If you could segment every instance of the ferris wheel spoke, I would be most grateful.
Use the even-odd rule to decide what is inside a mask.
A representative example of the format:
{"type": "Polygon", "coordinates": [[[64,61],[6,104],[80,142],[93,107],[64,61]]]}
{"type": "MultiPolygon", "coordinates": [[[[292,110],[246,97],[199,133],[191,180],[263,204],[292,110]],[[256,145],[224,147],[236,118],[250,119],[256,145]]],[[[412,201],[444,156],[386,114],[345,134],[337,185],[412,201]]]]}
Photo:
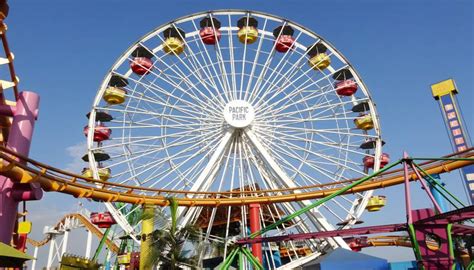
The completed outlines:
{"type": "Polygon", "coordinates": [[[268,115],[264,122],[287,122],[289,121],[281,118],[285,117],[289,118],[293,116],[293,118],[301,120],[301,118],[295,117],[292,115],[306,113],[311,113],[305,119],[305,121],[312,121],[321,119],[325,118],[314,118],[317,116],[321,115],[325,113],[330,112],[336,108],[344,108],[344,105],[352,103],[348,101],[342,102],[332,103],[332,101],[326,101],[324,105],[320,105],[294,111],[283,113],[277,115],[278,119],[272,118],[274,119],[267,119],[271,117],[268,115]]]}
{"type": "Polygon", "coordinates": [[[163,100],[164,103],[160,102],[155,102],[152,100],[148,100],[141,98],[137,98],[137,103],[134,107],[129,103],[126,108],[126,112],[130,114],[135,113],[141,112],[143,114],[148,113],[154,116],[158,116],[168,118],[180,118],[188,120],[192,120],[201,119],[197,116],[205,115],[200,111],[200,107],[196,109],[196,105],[189,107],[183,106],[183,104],[178,104],[178,101],[171,103],[169,99],[167,100],[163,100]],[[160,105],[165,104],[164,106],[156,108],[151,106],[160,105]],[[146,105],[146,108],[138,107],[141,105],[146,105]],[[134,111],[130,111],[133,109],[134,111]],[[173,113],[173,115],[169,114],[173,113]],[[179,112],[180,114],[176,113],[179,112]],[[167,114],[164,113],[167,112],[167,114]]]}
{"type": "MultiPolygon", "coordinates": [[[[297,50],[291,49],[284,53],[277,65],[272,69],[272,71],[265,81],[265,83],[260,86],[257,90],[251,102],[254,102],[261,94],[260,100],[264,100],[266,96],[271,88],[272,87],[268,87],[264,90],[266,85],[271,81],[271,84],[278,85],[283,79],[291,84],[291,79],[294,75],[291,73],[296,73],[301,67],[300,65],[302,60],[303,60],[305,55],[302,53],[298,60],[296,60],[294,64],[290,64],[290,66],[284,74],[281,74],[283,70],[289,62],[289,60],[297,50]],[[286,62],[282,61],[286,59],[286,62]]],[[[297,37],[295,38],[294,42],[296,45],[302,33],[299,33],[297,37]]],[[[257,108],[260,102],[256,102],[255,105],[257,108]]]]}
{"type": "MultiPolygon", "coordinates": [[[[321,182],[316,180],[315,177],[311,177],[306,174],[301,168],[296,168],[286,159],[277,153],[280,153],[293,159],[302,162],[301,164],[306,164],[307,169],[312,169],[317,172],[326,177],[326,179],[330,179],[334,182],[337,182],[341,180],[349,180],[341,174],[338,178],[333,176],[337,174],[335,172],[324,168],[317,162],[308,158],[303,158],[293,150],[291,152],[285,149],[278,144],[273,144],[273,142],[271,146],[273,150],[272,152],[275,156],[282,164],[286,164],[287,168],[294,172],[295,176],[300,175],[301,177],[306,179],[305,185],[310,185],[321,184],[321,182]]],[[[333,163],[327,164],[332,167],[337,166],[333,163]]]]}
{"type": "MultiPolygon", "coordinates": [[[[302,151],[307,151],[312,154],[327,159],[335,159],[337,160],[339,158],[333,157],[330,158],[320,153],[314,152],[290,142],[290,141],[281,139],[277,136],[273,136],[274,139],[286,144],[290,145],[293,147],[302,151]]],[[[325,142],[318,141],[307,139],[307,141],[318,145],[327,146],[328,148],[332,148],[341,151],[347,152],[351,152],[362,156],[366,156],[368,154],[364,152],[360,152],[345,148],[338,147],[333,145],[326,144],[325,142]]],[[[286,135],[287,137],[294,138],[292,139],[299,142],[300,138],[292,136],[292,135],[281,133],[277,131],[274,132],[282,135],[286,135]]],[[[356,172],[361,173],[363,172],[361,172],[349,167],[347,167],[348,169],[353,170],[356,172]]],[[[350,162],[346,160],[342,160],[340,161],[348,162],[350,162]]],[[[338,163],[342,166],[344,166],[344,164],[338,163]]],[[[335,162],[335,160],[331,160],[329,161],[335,162]]],[[[353,163],[356,164],[358,163],[353,163]]]]}
{"type": "MultiPolygon", "coordinates": [[[[189,79],[185,74],[181,72],[181,73],[175,70],[165,61],[160,57],[153,53],[157,60],[164,64],[167,67],[164,69],[160,69],[159,74],[154,71],[154,69],[150,70],[148,74],[156,76],[154,81],[155,83],[157,78],[164,82],[173,86],[182,92],[186,95],[191,96],[195,99],[199,99],[193,89],[189,89],[188,91],[184,91],[181,87],[177,87],[182,83],[178,83],[174,80],[179,80],[186,83],[189,79]],[[169,70],[173,71],[177,76],[175,76],[165,72],[169,70]]],[[[192,68],[195,72],[199,70],[196,66],[192,68]]],[[[200,80],[204,84],[202,85],[206,86],[206,80],[200,80]]],[[[147,78],[140,78],[147,81],[147,78]]],[[[134,60],[129,58],[130,62],[134,60]]],[[[146,46],[141,45],[145,48],[146,46]]],[[[198,93],[202,95],[199,91],[198,93]]]]}
{"type": "MultiPolygon", "coordinates": [[[[220,98],[223,103],[225,103],[231,100],[231,98],[227,90],[226,92],[225,82],[222,82],[221,78],[219,77],[219,73],[216,69],[213,63],[214,63],[206,47],[206,46],[201,39],[195,39],[195,43],[197,47],[204,51],[207,58],[207,60],[206,59],[202,53],[201,56],[204,62],[204,66],[206,67],[209,74],[214,73],[217,80],[221,89],[224,90],[224,94],[225,100],[223,98],[220,94],[219,87],[214,83],[216,86],[216,96],[220,98]],[[209,66],[212,68],[212,72],[209,68],[209,66]],[[208,64],[208,62],[206,62],[209,61],[210,64],[208,64]]],[[[192,23],[196,32],[200,32],[196,24],[193,19],[192,23]]],[[[209,75],[208,78],[215,82],[213,78],[215,77],[209,75]]],[[[189,45],[186,47],[190,49],[189,45]]]]}
{"type": "MultiPolygon", "coordinates": [[[[182,82],[178,82],[171,80],[166,81],[176,89],[180,90],[182,92],[189,92],[186,94],[192,96],[195,101],[202,103],[203,100],[207,100],[211,108],[214,107],[222,107],[224,103],[220,100],[214,100],[205,95],[204,91],[200,91],[197,85],[191,81],[191,75],[186,76],[185,74],[180,74],[180,81],[182,82]],[[180,83],[184,83],[187,88],[183,88],[180,83]],[[192,93],[192,95],[189,94],[192,93]]],[[[209,85],[207,80],[202,79],[198,82],[205,87],[203,88],[206,89],[210,96],[214,95],[211,90],[207,87],[209,85]]],[[[193,69],[193,76],[194,77],[198,77],[194,73],[199,74],[202,67],[197,67],[193,69]]],[[[177,66],[178,71],[182,72],[177,66]]],[[[164,71],[163,73],[165,76],[166,74],[164,71]]],[[[215,87],[212,84],[210,85],[215,87]]]]}
{"type": "Polygon", "coordinates": [[[264,107],[265,114],[277,114],[282,111],[284,111],[291,107],[311,101],[312,105],[306,107],[310,108],[314,108],[322,106],[321,101],[334,90],[324,91],[324,89],[328,89],[333,86],[323,86],[318,89],[313,89],[315,90],[305,88],[304,90],[297,90],[288,95],[285,96],[279,100],[274,102],[270,102],[270,99],[264,101],[270,105],[264,107]],[[286,101],[280,105],[278,105],[281,101],[286,101]],[[295,99],[293,98],[300,96],[300,99],[295,99]],[[303,94],[306,92],[310,92],[310,94],[303,94]]]}
{"type": "MultiPolygon", "coordinates": [[[[161,94],[169,98],[174,98],[172,99],[176,100],[193,108],[197,106],[199,106],[200,110],[205,111],[211,114],[215,114],[217,111],[214,109],[207,106],[202,106],[202,101],[198,98],[192,95],[188,95],[195,103],[191,101],[186,100],[173,94],[170,92],[165,90],[156,84],[150,81],[148,85],[143,82],[129,77],[130,80],[137,84],[147,87],[150,92],[154,92],[157,97],[161,94]]],[[[171,85],[177,89],[179,89],[183,92],[190,92],[185,90],[178,85],[171,83],[171,85]]],[[[196,111],[196,113],[201,113],[198,111],[196,111]]],[[[123,77],[123,75],[119,74],[119,75],[123,77]]]]}
{"type": "MultiPolygon", "coordinates": [[[[222,191],[223,186],[227,171],[228,165],[229,167],[231,152],[232,150],[235,145],[235,137],[234,140],[231,144],[226,153],[227,155],[224,163],[223,164],[222,172],[218,186],[217,191],[222,191]]],[[[205,239],[206,241],[209,237],[211,232],[211,230],[213,227],[215,217],[218,210],[218,207],[214,207],[212,212],[209,221],[207,225],[207,229],[205,239]]],[[[217,198],[221,197],[217,194],[217,198]]],[[[202,207],[201,210],[199,211],[202,211],[202,207]]],[[[228,225],[230,222],[229,220],[228,225]]]]}
{"type": "MultiPolygon", "coordinates": [[[[163,159],[159,159],[156,161],[149,162],[145,164],[138,167],[136,167],[142,171],[138,172],[140,173],[132,174],[134,172],[130,172],[131,176],[128,178],[124,180],[124,182],[131,181],[129,180],[135,179],[139,179],[138,177],[148,172],[153,169],[164,165],[168,161],[173,157],[171,157],[163,159]]],[[[179,155],[183,155],[183,153],[193,150],[198,149],[200,145],[193,144],[195,145],[190,146],[172,156],[174,157],[179,155]]],[[[147,184],[140,181],[141,184],[147,184]]],[[[149,187],[153,187],[152,183],[149,187]]]]}
{"type": "MultiPolygon", "coordinates": [[[[138,156],[137,152],[133,153],[127,153],[123,154],[113,157],[111,157],[112,161],[115,158],[120,157],[127,156],[127,159],[105,166],[105,168],[111,168],[122,164],[127,162],[129,163],[140,158],[142,158],[147,155],[153,154],[159,151],[163,150],[163,146],[156,146],[156,148],[154,149],[147,149],[140,151],[138,156]],[[130,158],[128,158],[128,156],[133,154],[134,156],[130,158]]],[[[197,143],[183,150],[182,150],[175,155],[177,155],[181,154],[183,152],[197,148],[199,148],[199,143],[197,143]]],[[[190,138],[185,140],[184,142],[180,142],[179,146],[184,144],[182,143],[188,143],[186,142],[192,143],[196,140],[195,136],[194,138],[190,138]]],[[[118,177],[124,173],[120,173],[122,174],[116,174],[112,176],[114,177],[118,177]]],[[[175,145],[169,145],[166,147],[171,147],[175,145]]],[[[146,164],[142,166],[146,166],[148,164],[146,164]]]]}
{"type": "MultiPolygon", "coordinates": [[[[262,82],[269,68],[275,54],[276,42],[275,42],[272,47],[270,52],[269,52],[261,71],[260,71],[259,75],[255,84],[255,86],[253,86],[253,90],[248,99],[249,101],[253,101],[254,97],[258,95],[259,89],[262,82]]],[[[280,31],[277,37],[275,37],[275,41],[279,39],[282,33],[284,28],[287,24],[287,22],[284,22],[280,31]]],[[[285,54],[285,56],[288,52],[288,50],[285,54]]]]}
{"type": "MultiPolygon", "coordinates": [[[[208,164],[206,166],[202,171],[202,172],[188,191],[208,190],[214,179],[213,179],[218,170],[218,165],[221,163],[223,154],[230,144],[233,133],[233,131],[226,131],[219,143],[216,149],[209,160],[208,164]]],[[[178,209],[177,217],[180,222],[180,226],[188,223],[191,218],[195,213],[195,210],[188,210],[182,218],[183,213],[183,209],[178,209]]],[[[192,196],[191,194],[187,197],[192,196]]]]}
{"type": "MultiPolygon", "coordinates": [[[[187,137],[191,137],[196,138],[196,134],[206,131],[210,132],[215,131],[215,127],[211,126],[212,127],[194,129],[181,132],[172,133],[158,136],[145,136],[133,137],[129,136],[125,137],[117,137],[109,139],[111,141],[123,141],[120,143],[103,145],[91,148],[92,150],[112,148],[115,147],[127,145],[132,144],[130,145],[146,142],[153,140],[158,140],[168,138],[180,137],[184,138],[187,137]]],[[[206,136],[211,134],[207,133],[206,136]]]]}
{"type": "MultiPolygon", "coordinates": [[[[191,76],[195,77],[198,81],[202,82],[203,80],[200,79],[196,74],[196,70],[198,67],[191,68],[193,67],[191,67],[183,61],[180,57],[176,56],[177,60],[184,66],[185,66],[191,76]]],[[[192,87],[193,88],[200,93],[200,90],[189,80],[185,80],[186,77],[183,72],[177,65],[175,66],[177,70],[176,70],[172,68],[168,69],[171,70],[179,76],[184,80],[188,82],[192,87]]],[[[198,60],[191,48],[184,37],[179,33],[178,29],[175,24],[172,24],[172,27],[176,30],[177,30],[182,39],[185,43],[186,47],[190,52],[191,57],[193,57],[195,61],[199,61],[198,60]]],[[[213,94],[211,90],[209,89],[205,83],[202,83],[202,84],[209,94],[213,94]]],[[[157,35],[157,37],[162,41],[160,42],[165,42],[161,36],[157,35]]],[[[165,61],[162,63],[168,67],[170,67],[165,61]]],[[[215,89],[216,93],[218,93],[220,89],[216,88],[215,89]]],[[[223,102],[221,102],[222,106],[223,102]]],[[[192,64],[191,60],[190,63],[192,64]]],[[[215,85],[212,86],[215,87],[215,85]]]]}
{"type": "MultiPolygon", "coordinates": [[[[269,128],[273,128],[281,130],[295,131],[294,132],[298,131],[302,132],[298,134],[302,134],[313,133],[320,136],[324,136],[321,133],[335,134],[339,135],[356,136],[367,138],[377,138],[377,136],[373,135],[360,133],[342,132],[339,130],[345,130],[349,131],[354,129],[352,128],[344,128],[320,129],[314,129],[301,127],[297,127],[286,125],[272,125],[262,124],[257,127],[269,128]]],[[[356,147],[357,149],[361,146],[357,145],[356,147]]],[[[340,142],[331,141],[334,143],[338,143],[340,142]]]]}
{"type": "MultiPolygon", "coordinates": [[[[202,155],[195,165],[190,168],[186,169],[182,172],[182,176],[171,179],[166,180],[167,183],[162,187],[165,189],[169,187],[174,183],[179,184],[180,181],[186,179],[188,174],[189,174],[195,169],[202,164],[205,159],[208,158],[209,154],[204,154],[200,151],[194,152],[196,153],[185,156],[180,156],[180,160],[184,158],[184,160],[176,164],[172,163],[172,159],[168,160],[171,164],[171,169],[167,171],[162,171],[160,172],[158,167],[147,179],[145,179],[143,183],[146,184],[151,180],[156,178],[157,179],[164,179],[170,175],[178,172],[180,168],[188,163],[193,159],[199,157],[197,156],[202,155]],[[158,174],[154,173],[158,172],[158,174]]],[[[160,180],[148,186],[152,187],[156,186],[160,181],[160,180]]],[[[212,151],[217,147],[211,147],[208,153],[212,153],[212,151]]],[[[190,186],[188,185],[193,182],[184,180],[188,183],[184,187],[190,186]]],[[[217,139],[212,142],[217,142],[217,139]]]]}
{"type": "MultiPolygon", "coordinates": [[[[258,45],[252,66],[252,67],[247,84],[243,100],[249,100],[248,94],[250,94],[250,90],[252,85],[253,85],[253,81],[256,69],[258,66],[258,62],[260,55],[263,42],[265,38],[265,35],[268,19],[264,19],[264,24],[261,31],[258,32],[260,32],[258,40],[259,40],[258,45]]],[[[241,75],[244,76],[244,74],[241,75]]]]}
{"type": "MultiPolygon", "coordinates": [[[[359,173],[361,172],[347,166],[346,164],[348,163],[353,165],[357,167],[361,165],[348,159],[341,159],[333,156],[333,157],[328,156],[321,153],[318,153],[297,145],[293,144],[286,140],[278,139],[279,144],[286,146],[287,148],[292,149],[296,151],[302,151],[310,154],[313,156],[322,158],[328,161],[334,165],[334,166],[338,166],[346,168],[352,170],[354,170],[359,173]]],[[[276,143],[272,143],[273,147],[278,147],[280,146],[276,143]]],[[[314,161],[313,160],[309,161],[309,160],[306,162],[310,163],[314,163],[314,161]]]]}
{"type": "MultiPolygon", "coordinates": [[[[199,157],[197,156],[202,155],[202,156],[200,160],[198,162],[199,164],[210,155],[210,153],[218,147],[212,145],[220,140],[216,137],[215,139],[209,142],[208,146],[210,146],[209,151],[203,155],[203,151],[196,151],[188,156],[180,156],[180,159],[186,158],[184,160],[179,163],[175,164],[173,164],[171,157],[167,162],[172,163],[171,167],[173,168],[167,172],[162,172],[155,177],[159,177],[163,178],[166,177],[172,173],[174,173],[178,171],[180,167],[181,167],[187,163],[194,158],[199,157]]],[[[170,181],[163,187],[166,188],[171,185],[173,181],[170,181]]],[[[182,172],[186,176],[189,172],[186,170],[182,172]]],[[[149,186],[151,187],[156,186],[157,182],[149,186]]],[[[155,178],[153,177],[149,177],[149,179],[155,178]]]]}
{"type": "MultiPolygon", "coordinates": [[[[241,70],[240,83],[238,99],[242,100],[244,97],[244,93],[243,87],[244,89],[244,81],[245,69],[247,61],[246,59],[247,53],[247,43],[249,42],[244,42],[244,47],[243,49],[241,70]]],[[[245,16],[246,24],[244,25],[248,25],[249,23],[250,14],[247,12],[245,16]]],[[[245,40],[247,40],[248,34],[248,32],[246,32],[245,35],[245,40]]],[[[229,18],[229,25],[231,25],[230,20],[230,15],[229,18]]],[[[232,33],[227,34],[230,36],[231,34],[232,33]]]]}
{"type": "MultiPolygon", "coordinates": [[[[232,93],[235,91],[232,91],[227,74],[226,67],[224,61],[224,57],[221,49],[220,42],[216,42],[215,47],[217,47],[217,50],[215,50],[217,60],[219,64],[221,72],[220,73],[223,78],[225,91],[227,91],[228,92],[230,97],[232,97],[232,93]]],[[[211,14],[210,12],[209,16],[211,20],[211,24],[213,29],[217,29],[214,24],[212,12],[211,14]]],[[[214,31],[214,36],[215,34],[216,36],[216,31],[214,31]]],[[[235,99],[235,95],[233,98],[235,99]]],[[[216,39],[218,38],[215,36],[216,39]]]]}
{"type": "MultiPolygon", "coordinates": [[[[224,95],[226,98],[227,102],[230,101],[231,95],[230,91],[229,90],[226,86],[228,86],[227,81],[223,80],[227,78],[219,78],[218,74],[223,73],[222,72],[222,67],[220,64],[219,67],[221,72],[217,72],[217,71],[212,63],[214,63],[208,51],[206,46],[200,37],[197,35],[199,37],[194,40],[197,47],[204,51],[207,57],[207,60],[201,53],[201,56],[207,69],[209,74],[212,73],[213,71],[220,85],[220,88],[216,85],[214,79],[213,81],[213,76],[208,76],[209,79],[212,79],[216,88],[215,88],[217,96],[221,98],[222,103],[226,102],[220,95],[220,89],[223,89],[224,91],[224,95]],[[212,64],[210,66],[212,67],[212,72],[211,71],[208,67],[207,61],[208,61],[212,64]]],[[[192,22],[195,31],[199,33],[199,30],[194,20],[192,22]]],[[[196,55],[192,51],[191,46],[186,46],[191,52],[192,55],[196,55]]]]}
{"type": "MultiPolygon", "coordinates": [[[[130,77],[129,78],[130,80],[137,84],[139,84],[145,87],[149,87],[149,90],[154,90],[158,91],[154,93],[158,96],[161,94],[179,101],[192,107],[196,105],[202,105],[202,101],[198,99],[193,98],[193,99],[196,103],[191,102],[172,94],[172,93],[163,89],[154,83],[146,84],[144,82],[136,80],[130,77]]],[[[206,106],[200,106],[200,110],[206,111],[211,114],[215,114],[217,112],[216,111],[206,106]]],[[[182,90],[183,92],[187,92],[183,89],[182,90]]],[[[119,75],[123,77],[123,75],[119,74],[117,75],[119,75]]],[[[197,114],[200,111],[196,111],[197,114]]]]}
{"type": "MultiPolygon", "coordinates": [[[[228,33],[227,31],[229,46],[229,53],[230,67],[232,86],[234,99],[238,99],[237,86],[236,76],[235,59],[234,51],[233,36],[231,27],[228,27],[228,33]]],[[[228,22],[229,26],[232,25],[231,15],[228,15],[228,22]]]]}
{"type": "MultiPolygon", "coordinates": [[[[308,87],[317,86],[319,90],[325,87],[323,86],[319,86],[319,82],[328,81],[331,74],[326,75],[314,81],[307,73],[311,72],[313,69],[309,69],[297,78],[293,80],[290,80],[294,77],[289,78],[285,81],[289,82],[275,90],[273,94],[268,98],[260,98],[257,107],[265,106],[275,106],[282,102],[289,102],[289,100],[292,96],[296,96],[300,94],[304,91],[307,91],[308,87]],[[303,77],[304,75],[308,78],[299,85],[294,86],[295,91],[279,100],[273,101],[273,99],[277,97],[282,93],[288,90],[289,86],[293,85],[292,81],[297,81],[303,77]]],[[[330,83],[326,86],[330,86],[335,91],[332,85],[330,83]]],[[[345,66],[338,70],[348,67],[345,66]]],[[[272,89],[267,92],[270,94],[272,89]]],[[[282,80],[280,79],[276,85],[282,80]]],[[[261,110],[266,110],[265,107],[261,110]]],[[[295,73],[293,76],[297,75],[295,73]]]]}
{"type": "MultiPolygon", "coordinates": [[[[164,104],[168,106],[168,102],[161,97],[159,93],[163,94],[169,98],[172,97],[176,99],[177,96],[171,94],[174,90],[178,90],[182,92],[182,96],[185,95],[187,96],[197,104],[202,104],[201,98],[195,95],[194,91],[192,89],[186,90],[180,86],[182,84],[169,79],[169,75],[163,72],[160,74],[164,76],[156,76],[155,80],[151,81],[147,79],[143,79],[137,80],[129,77],[130,80],[134,82],[137,86],[141,86],[145,89],[141,95],[136,99],[140,100],[144,98],[144,94],[148,91],[152,93],[159,99],[163,100],[164,104]],[[173,87],[172,91],[166,91],[156,83],[157,78],[173,87]]],[[[187,83],[186,82],[185,78],[181,76],[180,78],[181,82],[187,83]]],[[[129,90],[133,93],[138,92],[135,89],[129,90]]],[[[185,99],[182,98],[177,99],[181,102],[185,99]]]]}
{"type": "MultiPolygon", "coordinates": [[[[176,110],[188,116],[180,115],[176,117],[193,119],[193,116],[195,119],[197,115],[201,115],[204,113],[194,110],[190,110],[182,106],[177,106],[176,104],[172,105],[168,103],[163,103],[159,101],[153,99],[149,97],[145,98],[139,98],[135,96],[131,95],[125,95],[128,97],[136,99],[139,101],[143,101],[160,106],[163,108],[168,108],[176,110]]],[[[124,114],[145,114],[159,116],[167,116],[166,114],[160,113],[156,111],[149,111],[142,108],[132,106],[128,105],[126,109],[124,106],[121,110],[120,107],[109,107],[97,106],[96,109],[101,110],[115,112],[120,112],[124,114]],[[127,108],[132,108],[136,110],[131,111],[127,108]]],[[[196,106],[188,107],[189,108],[193,108],[196,106]]]]}
{"type": "MultiPolygon", "coordinates": [[[[267,164],[268,164],[277,177],[288,187],[297,187],[295,183],[293,182],[277,164],[259,141],[255,136],[251,130],[245,128],[245,134],[252,144],[258,151],[267,164]]],[[[326,219],[323,215],[316,210],[310,212],[312,213],[307,213],[312,217],[310,219],[314,221],[314,225],[321,229],[328,230],[333,230],[334,228],[326,219]]],[[[348,245],[340,238],[334,238],[334,241],[340,246],[345,247],[348,245]]],[[[307,206],[312,203],[309,201],[302,201],[298,202],[305,206],[307,206]]]]}
{"type": "MultiPolygon", "coordinates": [[[[325,80],[329,80],[329,76],[333,73],[326,74],[321,78],[316,81],[314,81],[309,75],[308,77],[308,73],[313,72],[314,72],[314,70],[308,66],[305,71],[303,71],[297,78],[293,78],[299,73],[293,73],[291,77],[286,80],[288,82],[287,84],[280,87],[277,90],[270,98],[264,98],[267,96],[262,96],[257,103],[257,107],[263,101],[267,102],[268,103],[281,93],[285,92],[288,88],[289,86],[293,85],[293,81],[297,82],[298,81],[305,76],[309,78],[303,82],[300,86],[295,87],[295,89],[298,89],[305,88],[301,86],[307,83],[309,80],[310,84],[305,86],[307,87],[318,84],[318,82],[325,80]]],[[[279,82],[283,78],[279,78],[281,79],[277,82],[277,86],[279,82]]],[[[272,91],[269,89],[268,93],[272,91]]],[[[328,55],[331,56],[331,54],[328,55]]]]}
{"type": "MultiPolygon", "coordinates": [[[[192,55],[194,56],[195,55],[185,38],[179,32],[179,34],[184,42],[185,42],[187,50],[189,50],[191,54],[192,55]]],[[[181,62],[181,63],[187,67],[188,67],[189,72],[195,76],[194,71],[187,66],[182,59],[178,58],[181,62]]],[[[221,84],[221,87],[223,87],[223,89],[227,89],[225,84],[221,84]]],[[[175,24],[172,24],[173,28],[174,27],[177,31],[178,29],[175,24]]],[[[205,47],[203,49],[208,55],[207,50],[204,45],[204,44],[201,44],[205,47]]],[[[216,93],[219,93],[219,89],[215,87],[216,93]]],[[[223,107],[224,102],[221,100],[222,101],[221,104],[223,107]]],[[[164,41],[160,36],[159,38],[164,42],[164,41]]],[[[208,88],[209,93],[211,93],[211,92],[208,88]]],[[[197,57],[195,57],[195,60],[197,60],[197,57]]],[[[214,62],[210,60],[210,63],[214,62]]],[[[196,30],[198,28],[194,25],[195,26],[196,30]]],[[[216,71],[215,74],[218,74],[216,71]]],[[[212,66],[214,70],[214,66],[212,66]]],[[[193,20],[193,25],[194,23],[194,21],[193,20]]],[[[202,41],[200,38],[201,42],[202,43],[202,41]]]]}

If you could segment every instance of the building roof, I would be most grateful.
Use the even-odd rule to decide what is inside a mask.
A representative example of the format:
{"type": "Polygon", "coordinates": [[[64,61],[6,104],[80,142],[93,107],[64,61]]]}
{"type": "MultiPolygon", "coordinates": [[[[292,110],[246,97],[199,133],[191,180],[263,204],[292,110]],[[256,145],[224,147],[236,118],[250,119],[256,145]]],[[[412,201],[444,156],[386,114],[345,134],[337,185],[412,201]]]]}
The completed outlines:
{"type": "Polygon", "coordinates": [[[343,261],[346,263],[350,262],[365,261],[382,261],[388,263],[386,259],[381,258],[369,255],[362,253],[356,252],[342,248],[337,248],[318,258],[305,264],[304,266],[307,266],[330,262],[339,262],[343,261]]]}
{"type": "Polygon", "coordinates": [[[34,259],[34,258],[12,247],[1,242],[0,243],[0,267],[21,267],[26,260],[34,259]]]}

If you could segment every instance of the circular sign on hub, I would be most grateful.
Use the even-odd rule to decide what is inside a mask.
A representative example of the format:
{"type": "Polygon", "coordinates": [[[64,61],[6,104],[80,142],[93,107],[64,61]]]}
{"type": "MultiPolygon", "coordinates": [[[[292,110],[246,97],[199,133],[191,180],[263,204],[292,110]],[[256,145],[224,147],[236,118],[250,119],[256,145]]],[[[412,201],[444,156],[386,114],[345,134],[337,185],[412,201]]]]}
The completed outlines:
{"type": "Polygon", "coordinates": [[[229,125],[235,128],[244,128],[250,125],[254,119],[255,115],[253,107],[247,101],[241,100],[235,100],[230,102],[225,106],[223,114],[224,114],[224,118],[229,125]]]}

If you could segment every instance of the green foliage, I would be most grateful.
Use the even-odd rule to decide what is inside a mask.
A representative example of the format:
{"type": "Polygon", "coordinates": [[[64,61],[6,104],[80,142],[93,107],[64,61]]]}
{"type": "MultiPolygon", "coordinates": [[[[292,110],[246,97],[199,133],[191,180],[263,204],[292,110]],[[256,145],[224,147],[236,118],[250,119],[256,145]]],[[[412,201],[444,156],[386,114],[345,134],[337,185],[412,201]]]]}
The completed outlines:
{"type": "Polygon", "coordinates": [[[153,244],[153,258],[155,258],[155,264],[160,263],[160,269],[180,269],[179,265],[185,265],[194,269],[198,268],[194,266],[198,263],[198,256],[196,255],[189,256],[182,251],[185,244],[196,246],[199,239],[199,230],[196,226],[189,224],[177,229],[177,208],[178,206],[174,198],[169,198],[171,219],[171,223],[166,227],[164,229],[156,230],[152,233],[153,244]]]}

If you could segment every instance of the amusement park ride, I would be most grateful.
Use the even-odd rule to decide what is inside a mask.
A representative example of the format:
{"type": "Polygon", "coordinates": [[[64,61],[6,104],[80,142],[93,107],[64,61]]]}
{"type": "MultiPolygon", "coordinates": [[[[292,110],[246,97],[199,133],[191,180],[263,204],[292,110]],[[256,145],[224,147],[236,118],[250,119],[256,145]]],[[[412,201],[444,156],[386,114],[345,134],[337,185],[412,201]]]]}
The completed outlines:
{"type": "MultiPolygon", "coordinates": [[[[442,158],[414,158],[407,155],[391,164],[389,155],[382,152],[383,142],[376,107],[365,84],[347,59],[326,40],[299,24],[271,15],[253,11],[223,10],[192,14],[161,26],[144,36],[123,53],[105,77],[94,100],[84,132],[87,138],[88,151],[83,158],[87,165],[80,175],[55,168],[28,158],[28,152],[38,111],[39,96],[31,92],[18,92],[18,83],[6,37],[6,25],[2,22],[1,36],[5,53],[0,63],[9,69],[11,81],[1,81],[2,89],[0,112],[2,142],[0,170],[0,241],[24,251],[27,242],[36,248],[50,243],[48,269],[56,259],[74,269],[97,269],[98,254],[104,244],[108,247],[107,262],[129,269],[142,269],[154,259],[144,256],[152,247],[146,239],[153,239],[153,229],[174,230],[167,220],[172,213],[166,206],[177,203],[177,228],[192,224],[199,230],[199,244],[183,239],[186,244],[194,245],[200,266],[210,265],[216,257],[221,270],[237,264],[241,269],[292,269],[339,247],[356,250],[369,246],[392,245],[412,247],[420,269],[450,269],[467,254],[455,255],[454,239],[474,234],[474,228],[465,223],[474,217],[474,207],[466,207],[432,176],[461,168],[473,168],[474,152],[465,136],[466,147],[442,158]],[[26,209],[17,211],[21,202],[41,199],[43,190],[63,193],[105,204],[106,212],[69,214],[45,231],[47,238],[38,242],[26,238],[32,227],[25,217],[26,209]],[[405,186],[407,219],[405,223],[354,228],[364,211],[380,211],[387,198],[374,195],[374,190],[400,184],[405,186]],[[85,227],[88,231],[85,258],[66,255],[69,230],[85,227]],[[411,209],[410,181],[419,181],[433,205],[434,209],[411,209]],[[405,231],[407,236],[359,237],[367,234],[405,231]],[[99,248],[91,258],[91,241],[93,234],[100,239],[99,248]],[[452,205],[452,211],[439,207],[439,195],[452,205]],[[165,219],[164,224],[154,227],[158,211],[165,219]],[[6,100],[6,90],[13,89],[13,101],[6,100]],[[400,164],[402,169],[389,170],[400,164]]],[[[454,140],[459,143],[458,134],[453,132],[454,140]]],[[[468,171],[466,181],[473,181],[468,171]]]]}

